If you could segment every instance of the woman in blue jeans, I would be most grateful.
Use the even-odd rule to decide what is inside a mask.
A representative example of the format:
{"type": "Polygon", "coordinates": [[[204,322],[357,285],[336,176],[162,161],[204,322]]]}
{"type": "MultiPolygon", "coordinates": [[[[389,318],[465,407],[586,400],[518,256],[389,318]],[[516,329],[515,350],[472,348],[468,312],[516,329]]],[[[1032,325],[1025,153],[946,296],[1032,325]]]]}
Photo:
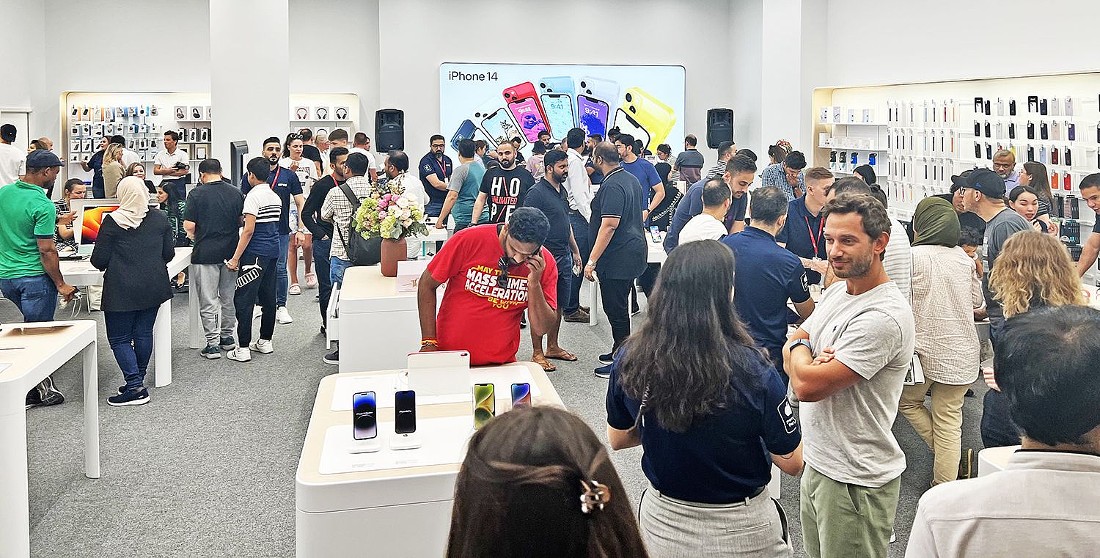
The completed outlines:
{"type": "Polygon", "coordinates": [[[649,319],[639,332],[627,339],[611,366],[606,402],[609,444],[615,450],[642,445],[642,470],[651,484],[640,500],[639,523],[650,557],[697,556],[778,557],[791,555],[783,512],[767,491],[773,462],[789,475],[797,475],[803,468],[800,427],[786,396],[786,386],[766,354],[758,348],[738,318],[733,304],[734,256],[726,246],[712,239],[682,245],[672,251],[659,273],[649,308],[649,319]]]}
{"type": "Polygon", "coordinates": [[[106,401],[113,406],[143,405],[149,401],[149,394],[143,383],[152,352],[154,324],[159,306],[172,297],[166,265],[174,256],[175,236],[166,215],[159,211],[149,211],[149,196],[144,182],[136,177],[126,177],[118,183],[119,208],[104,217],[91,258],[92,266],[104,271],[102,302],[108,341],[127,383],[106,401]]]}

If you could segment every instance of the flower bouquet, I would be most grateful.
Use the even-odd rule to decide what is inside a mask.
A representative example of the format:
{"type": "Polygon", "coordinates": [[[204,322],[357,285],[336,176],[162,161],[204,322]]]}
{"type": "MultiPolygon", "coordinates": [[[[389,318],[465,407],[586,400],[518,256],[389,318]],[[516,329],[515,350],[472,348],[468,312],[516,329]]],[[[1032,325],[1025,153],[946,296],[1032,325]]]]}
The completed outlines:
{"type": "Polygon", "coordinates": [[[425,236],[429,234],[424,209],[418,199],[401,191],[391,192],[376,189],[369,197],[363,200],[354,218],[357,231],[365,238],[379,237],[383,239],[397,240],[412,236],[425,236]]]}

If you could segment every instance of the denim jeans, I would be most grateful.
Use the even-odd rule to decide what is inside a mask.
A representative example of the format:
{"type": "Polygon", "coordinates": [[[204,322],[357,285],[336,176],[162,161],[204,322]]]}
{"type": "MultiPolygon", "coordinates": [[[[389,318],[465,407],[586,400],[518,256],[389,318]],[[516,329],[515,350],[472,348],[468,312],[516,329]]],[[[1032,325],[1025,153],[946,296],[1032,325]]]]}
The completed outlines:
{"type": "Polygon", "coordinates": [[[276,302],[276,307],[286,306],[289,284],[289,277],[287,268],[290,234],[279,234],[279,240],[280,251],[276,266],[277,265],[276,275],[277,279],[276,302]]]}
{"type": "MultiPolygon", "coordinates": [[[[589,224],[578,211],[570,211],[569,215],[570,223],[581,257],[581,262],[575,262],[583,267],[590,257],[591,245],[589,234],[589,224]]],[[[560,303],[564,315],[568,315],[578,310],[580,299],[579,293],[583,280],[575,277],[571,284],[570,295],[568,299],[568,304],[560,303]]],[[[567,300],[559,294],[562,301],[567,300]]]]}
{"type": "Polygon", "coordinates": [[[331,238],[322,239],[314,235],[313,248],[313,256],[318,285],[319,304],[322,323],[322,326],[327,327],[327,311],[329,299],[331,295],[332,285],[330,267],[331,238]]]}
{"type": "Polygon", "coordinates": [[[342,284],[344,274],[346,269],[352,266],[350,261],[333,256],[330,259],[330,278],[333,286],[338,286],[342,284]]]}
{"type": "Polygon", "coordinates": [[[143,384],[153,349],[153,330],[159,306],[156,306],[142,310],[119,312],[104,311],[107,339],[126,381],[125,390],[131,392],[143,390],[143,384]]]}
{"type": "Polygon", "coordinates": [[[571,301],[572,284],[575,281],[583,280],[583,277],[574,276],[572,270],[573,262],[571,254],[567,252],[561,255],[555,255],[555,261],[558,274],[556,294],[556,305],[559,310],[568,307],[571,301]]]}
{"type": "Polygon", "coordinates": [[[54,316],[57,305],[57,288],[47,274],[33,276],[10,279],[0,279],[0,291],[19,308],[25,322],[41,322],[54,320],[54,316]]]}

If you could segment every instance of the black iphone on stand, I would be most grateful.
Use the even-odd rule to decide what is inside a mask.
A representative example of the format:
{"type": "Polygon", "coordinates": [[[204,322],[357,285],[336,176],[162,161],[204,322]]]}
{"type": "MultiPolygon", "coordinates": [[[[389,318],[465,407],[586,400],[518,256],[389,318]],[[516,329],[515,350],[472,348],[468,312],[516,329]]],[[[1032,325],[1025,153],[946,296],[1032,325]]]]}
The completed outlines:
{"type": "Polygon", "coordinates": [[[410,434],[416,431],[415,391],[411,390],[395,392],[395,432],[398,434],[410,434]]]}

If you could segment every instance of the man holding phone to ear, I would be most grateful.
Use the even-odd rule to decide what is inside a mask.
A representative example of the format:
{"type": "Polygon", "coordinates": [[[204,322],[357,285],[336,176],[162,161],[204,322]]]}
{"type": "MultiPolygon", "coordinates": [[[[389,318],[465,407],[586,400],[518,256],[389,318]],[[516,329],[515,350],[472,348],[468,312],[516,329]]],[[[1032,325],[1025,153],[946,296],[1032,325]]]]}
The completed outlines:
{"type": "Polygon", "coordinates": [[[546,216],[539,209],[521,207],[512,212],[507,224],[491,224],[466,228],[454,234],[433,258],[420,278],[418,286],[418,307],[422,334],[421,351],[454,350],[470,351],[470,365],[479,366],[513,362],[519,346],[520,320],[525,309],[529,311],[532,334],[540,336],[547,333],[556,319],[558,269],[549,250],[544,247],[550,225],[546,216]],[[449,283],[437,312],[437,288],[444,283],[449,283]]]}

